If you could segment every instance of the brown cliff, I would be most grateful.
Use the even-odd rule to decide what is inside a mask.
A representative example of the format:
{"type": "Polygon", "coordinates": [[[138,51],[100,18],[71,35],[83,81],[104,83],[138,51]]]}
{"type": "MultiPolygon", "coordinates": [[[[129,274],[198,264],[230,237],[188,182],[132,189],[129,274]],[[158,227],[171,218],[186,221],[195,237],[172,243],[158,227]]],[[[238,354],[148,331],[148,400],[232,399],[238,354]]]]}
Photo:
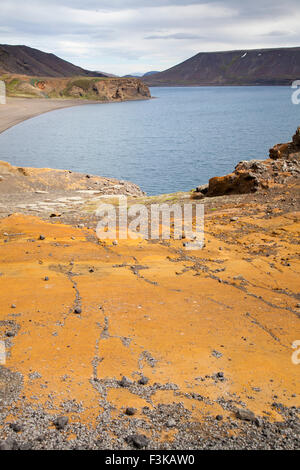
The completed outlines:
{"type": "Polygon", "coordinates": [[[85,99],[100,101],[120,101],[127,100],[146,99],[151,97],[149,89],[143,82],[135,78],[106,78],[94,77],[58,78],[45,77],[41,78],[22,75],[5,75],[1,78],[5,79],[8,96],[13,97],[63,98],[66,99],[74,98],[85,99]]]}
{"type": "Polygon", "coordinates": [[[208,187],[203,190],[199,187],[199,193],[203,192],[210,197],[234,194],[239,194],[255,192],[260,188],[267,189],[271,187],[286,184],[289,180],[300,176],[300,128],[298,128],[291,142],[284,144],[275,145],[270,151],[270,158],[266,160],[259,160],[243,161],[238,164],[233,172],[225,176],[210,179],[208,187]]]}

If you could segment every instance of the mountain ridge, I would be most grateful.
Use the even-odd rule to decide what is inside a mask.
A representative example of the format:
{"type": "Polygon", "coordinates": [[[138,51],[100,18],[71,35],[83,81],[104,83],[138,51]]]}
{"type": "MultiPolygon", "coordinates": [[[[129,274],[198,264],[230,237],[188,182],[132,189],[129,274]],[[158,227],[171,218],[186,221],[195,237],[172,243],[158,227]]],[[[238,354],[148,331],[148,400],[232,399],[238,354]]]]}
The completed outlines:
{"type": "Polygon", "coordinates": [[[289,48],[276,48],[246,49],[226,51],[208,52],[201,52],[190,58],[162,72],[145,77],[143,77],[143,81],[149,86],[227,86],[250,85],[289,85],[295,80],[300,79],[300,47],[293,47],[289,48]]]}
{"type": "Polygon", "coordinates": [[[86,70],[60,58],[52,53],[47,53],[40,50],[23,45],[14,45],[0,44],[0,73],[6,73],[32,76],[63,77],[82,76],[93,77],[107,77],[105,73],[86,70]]]}

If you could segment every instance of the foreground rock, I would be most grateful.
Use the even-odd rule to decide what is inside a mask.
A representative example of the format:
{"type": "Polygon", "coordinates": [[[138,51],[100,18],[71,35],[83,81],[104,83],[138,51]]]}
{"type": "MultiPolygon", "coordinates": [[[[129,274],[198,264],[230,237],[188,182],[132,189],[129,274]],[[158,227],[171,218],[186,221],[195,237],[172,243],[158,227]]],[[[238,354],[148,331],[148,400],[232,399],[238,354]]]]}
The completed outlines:
{"type": "Polygon", "coordinates": [[[40,196],[44,196],[52,192],[58,192],[63,191],[66,193],[72,191],[90,191],[97,193],[113,195],[126,194],[133,196],[140,196],[144,195],[143,191],[135,184],[127,181],[121,181],[113,178],[109,178],[75,172],[68,170],[60,170],[44,168],[15,167],[4,161],[0,161],[0,194],[27,193],[34,193],[40,196]]]}
{"type": "MultiPolygon", "coordinates": [[[[215,177],[210,179],[208,188],[203,189],[206,196],[210,197],[234,194],[241,194],[255,192],[260,189],[268,189],[275,185],[284,185],[291,179],[300,176],[300,128],[298,128],[291,143],[275,145],[270,151],[270,158],[266,160],[260,160],[242,161],[236,167],[234,172],[222,177],[215,177]]],[[[203,192],[200,187],[198,192],[203,192]]]]}
{"type": "Polygon", "coordinates": [[[80,224],[80,219],[79,215],[81,208],[92,201],[97,205],[101,203],[101,198],[105,195],[115,196],[123,195],[133,197],[140,197],[144,195],[143,191],[135,184],[127,181],[120,181],[112,178],[108,178],[87,174],[83,174],[65,170],[57,170],[41,168],[33,168],[15,167],[6,162],[0,161],[0,217],[16,212],[39,215],[47,219],[51,218],[55,219],[64,217],[68,214],[73,214],[72,217],[80,224]]]}
{"type": "Polygon", "coordinates": [[[0,368],[0,448],[43,449],[131,449],[135,448],[168,449],[204,448],[209,449],[297,449],[300,441],[298,366],[292,362],[293,343],[299,336],[299,279],[300,269],[298,243],[300,231],[299,179],[295,179],[282,190],[276,187],[250,194],[205,199],[205,248],[191,252],[183,249],[181,240],[156,243],[138,240],[118,240],[118,244],[99,242],[95,235],[95,226],[86,229],[86,214],[81,210],[76,213],[77,226],[47,221],[27,215],[16,214],[0,219],[0,340],[5,342],[8,360],[0,368]],[[22,429],[17,434],[11,427],[12,422],[21,423],[22,429]],[[62,426],[53,424],[56,417],[63,417],[62,426]],[[81,315],[74,315],[74,310],[80,305],[81,315]]]}

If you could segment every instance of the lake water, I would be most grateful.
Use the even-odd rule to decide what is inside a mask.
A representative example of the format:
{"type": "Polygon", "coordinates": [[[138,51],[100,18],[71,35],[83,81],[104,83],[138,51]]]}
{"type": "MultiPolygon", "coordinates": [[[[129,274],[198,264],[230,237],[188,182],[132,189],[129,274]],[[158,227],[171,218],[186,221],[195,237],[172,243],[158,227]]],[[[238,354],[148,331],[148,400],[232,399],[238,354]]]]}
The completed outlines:
{"type": "Polygon", "coordinates": [[[277,143],[289,141],[300,122],[300,107],[291,103],[292,90],[287,87],[213,87],[171,88],[152,88],[151,93],[157,100],[89,105],[53,111],[21,123],[0,135],[0,159],[19,166],[26,166],[59,168],[128,180],[136,183],[149,194],[165,193],[191,189],[207,182],[210,177],[226,174],[241,160],[262,159],[268,156],[268,149],[277,143]]]}

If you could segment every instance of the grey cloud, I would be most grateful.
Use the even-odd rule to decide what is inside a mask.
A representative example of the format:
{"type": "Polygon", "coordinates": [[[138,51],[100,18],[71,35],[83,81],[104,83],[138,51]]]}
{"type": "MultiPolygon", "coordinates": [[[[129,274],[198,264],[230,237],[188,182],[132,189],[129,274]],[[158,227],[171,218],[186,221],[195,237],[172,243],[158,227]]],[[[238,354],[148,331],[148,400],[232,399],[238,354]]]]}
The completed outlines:
{"type": "Polygon", "coordinates": [[[289,36],[293,34],[289,31],[271,31],[271,32],[263,34],[262,36],[271,37],[276,37],[289,36]]]}
{"type": "Polygon", "coordinates": [[[145,37],[145,39],[149,40],[152,39],[175,39],[179,40],[190,39],[206,39],[206,37],[195,34],[181,33],[174,33],[176,34],[162,35],[154,35],[145,37]]]}

